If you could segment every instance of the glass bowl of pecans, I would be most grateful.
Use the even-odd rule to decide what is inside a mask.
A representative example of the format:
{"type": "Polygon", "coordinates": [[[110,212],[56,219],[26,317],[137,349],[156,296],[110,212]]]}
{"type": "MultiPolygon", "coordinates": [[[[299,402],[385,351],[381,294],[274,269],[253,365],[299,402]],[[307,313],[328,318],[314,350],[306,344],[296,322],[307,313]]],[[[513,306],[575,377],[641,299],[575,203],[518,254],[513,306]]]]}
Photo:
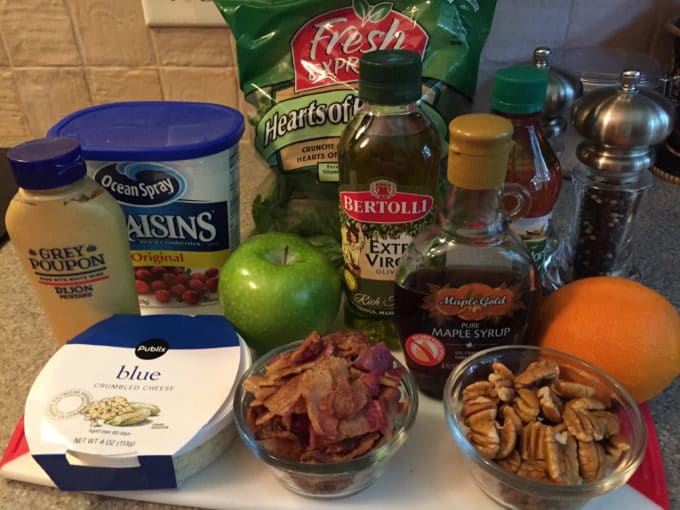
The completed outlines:
{"type": "Polygon", "coordinates": [[[303,496],[318,498],[337,498],[351,495],[369,486],[383,473],[390,459],[406,441],[418,407],[418,396],[415,380],[383,343],[374,345],[359,331],[346,331],[323,336],[313,333],[303,341],[292,343],[273,350],[257,360],[241,378],[235,393],[234,408],[236,429],[245,445],[266,464],[284,487],[303,496]]]}
{"type": "Polygon", "coordinates": [[[445,416],[451,435],[472,466],[471,473],[476,483],[490,498],[507,508],[528,509],[579,509],[593,498],[603,495],[625,484],[639,466],[646,451],[646,430],[638,405],[621,385],[601,370],[589,363],[565,353],[541,347],[517,345],[492,348],[480,351],[461,362],[448,378],[444,391],[445,416]]]}

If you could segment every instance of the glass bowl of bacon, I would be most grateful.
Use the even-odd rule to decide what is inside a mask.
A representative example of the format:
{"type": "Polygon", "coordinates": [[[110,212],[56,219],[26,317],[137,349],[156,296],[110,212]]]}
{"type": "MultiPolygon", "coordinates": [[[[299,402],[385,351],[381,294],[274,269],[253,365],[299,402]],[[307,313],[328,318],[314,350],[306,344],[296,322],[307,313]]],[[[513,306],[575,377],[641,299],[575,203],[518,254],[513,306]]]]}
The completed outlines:
{"type": "Polygon", "coordinates": [[[242,377],[236,389],[234,404],[236,429],[246,446],[267,465],[282,485],[295,493],[314,498],[337,498],[352,495],[367,487],[382,474],[390,459],[406,441],[418,407],[417,387],[412,376],[383,343],[373,345],[366,336],[357,331],[345,331],[322,336],[314,332],[306,339],[273,350],[257,360],[242,377]]]}
{"type": "Polygon", "coordinates": [[[490,348],[472,355],[461,362],[449,376],[444,391],[445,417],[452,437],[469,463],[468,472],[486,495],[506,508],[568,510],[581,508],[594,498],[605,495],[627,482],[639,466],[646,450],[646,430],[639,408],[631,396],[620,384],[594,365],[565,353],[537,346],[516,345],[490,348]]]}

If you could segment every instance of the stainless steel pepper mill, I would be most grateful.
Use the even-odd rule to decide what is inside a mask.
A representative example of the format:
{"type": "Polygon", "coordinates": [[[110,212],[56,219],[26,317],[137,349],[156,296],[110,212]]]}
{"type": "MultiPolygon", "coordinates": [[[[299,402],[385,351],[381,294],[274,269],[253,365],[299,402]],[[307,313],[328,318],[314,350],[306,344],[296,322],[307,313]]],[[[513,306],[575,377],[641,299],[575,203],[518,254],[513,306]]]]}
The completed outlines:
{"type": "Polygon", "coordinates": [[[557,137],[564,132],[568,124],[567,118],[569,109],[574,102],[583,95],[583,86],[578,77],[562,69],[550,65],[551,50],[547,47],[538,47],[534,49],[533,58],[535,67],[548,70],[548,84],[543,113],[543,127],[547,136],[552,139],[557,137]]]}
{"type": "Polygon", "coordinates": [[[673,38],[673,61],[670,73],[666,80],[666,93],[674,102],[676,106],[676,122],[673,131],[664,144],[659,149],[657,159],[653,171],[658,176],[666,180],[680,185],[680,16],[676,16],[666,22],[666,30],[670,33],[673,38]]]}
{"type": "Polygon", "coordinates": [[[548,293],[573,280],[590,276],[607,275],[638,279],[639,272],[634,260],[632,240],[634,221],[645,191],[651,186],[653,179],[650,169],[654,162],[655,154],[653,146],[663,141],[671,132],[675,116],[675,105],[660,93],[650,89],[638,87],[641,75],[636,69],[622,72],[619,87],[604,87],[588,93],[572,107],[571,118],[572,125],[585,139],[577,148],[576,154],[580,163],[571,171],[576,197],[576,215],[569,228],[568,237],[562,240],[555,251],[547,257],[543,267],[543,284],[548,293]]]}

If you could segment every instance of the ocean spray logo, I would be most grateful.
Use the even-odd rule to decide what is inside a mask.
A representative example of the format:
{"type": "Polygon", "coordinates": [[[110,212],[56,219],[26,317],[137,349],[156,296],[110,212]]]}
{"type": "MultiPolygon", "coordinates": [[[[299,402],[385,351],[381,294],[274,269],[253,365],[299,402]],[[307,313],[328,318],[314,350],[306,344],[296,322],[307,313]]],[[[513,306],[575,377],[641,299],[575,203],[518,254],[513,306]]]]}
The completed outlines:
{"type": "Polygon", "coordinates": [[[114,196],[118,202],[129,205],[140,206],[159,206],[170,202],[183,195],[186,189],[186,181],[182,176],[170,168],[160,164],[145,162],[137,162],[133,163],[119,163],[105,166],[96,172],[95,180],[114,196]]]}
{"type": "Polygon", "coordinates": [[[392,49],[403,49],[415,51],[423,57],[428,41],[427,32],[411,18],[392,9],[392,2],[379,2],[372,5],[366,0],[353,0],[352,6],[334,10],[315,17],[300,28],[291,41],[291,47],[295,71],[295,92],[325,86],[358,81],[359,62],[361,55],[375,50],[392,49]]]}

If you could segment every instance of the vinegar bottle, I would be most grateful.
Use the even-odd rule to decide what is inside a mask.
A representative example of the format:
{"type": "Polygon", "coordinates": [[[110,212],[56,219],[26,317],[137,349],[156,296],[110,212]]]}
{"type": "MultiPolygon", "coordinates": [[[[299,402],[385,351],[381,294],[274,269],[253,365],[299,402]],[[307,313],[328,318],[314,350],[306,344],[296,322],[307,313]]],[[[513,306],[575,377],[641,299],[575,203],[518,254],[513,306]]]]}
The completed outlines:
{"type": "Polygon", "coordinates": [[[86,176],[86,168],[78,144],[74,139],[57,137],[29,141],[11,149],[7,156],[19,189],[11,201],[6,214],[6,222],[9,236],[53,332],[59,347],[91,325],[114,314],[139,314],[139,309],[125,221],[121,206],[104,188],[86,176]]]}
{"type": "MultiPolygon", "coordinates": [[[[545,69],[518,66],[500,69],[495,74],[492,92],[491,107],[492,112],[507,118],[512,122],[514,129],[513,138],[514,142],[508,161],[506,182],[522,184],[531,194],[531,208],[525,217],[511,221],[511,227],[527,245],[537,268],[541,267],[543,260],[554,247],[548,244],[550,232],[550,220],[560,191],[562,175],[559,161],[544,131],[542,112],[545,101],[548,81],[548,75],[545,69]]],[[[509,202],[505,205],[509,207],[513,204],[509,202]]]]}
{"type": "Polygon", "coordinates": [[[392,348],[399,349],[399,344],[394,324],[393,285],[398,264],[413,236],[432,222],[441,156],[440,138],[433,123],[417,106],[421,95],[421,62],[418,53],[402,50],[380,50],[365,54],[360,61],[359,94],[363,105],[344,131],[338,145],[340,184],[340,214],[345,290],[345,322],[348,327],[362,330],[375,341],[384,341],[392,348]]]}
{"type": "Polygon", "coordinates": [[[512,145],[512,124],[507,119],[489,114],[470,114],[457,117],[449,125],[450,134],[448,176],[452,189],[445,206],[434,224],[416,236],[403,259],[396,277],[395,296],[396,324],[407,364],[421,391],[436,398],[441,398],[446,379],[460,361],[479,350],[495,346],[522,343],[535,303],[539,282],[528,249],[509,227],[509,217],[503,205],[504,196],[511,195],[517,205],[511,214],[517,215],[527,211],[530,202],[527,191],[519,185],[504,184],[508,154],[512,145]]]}

